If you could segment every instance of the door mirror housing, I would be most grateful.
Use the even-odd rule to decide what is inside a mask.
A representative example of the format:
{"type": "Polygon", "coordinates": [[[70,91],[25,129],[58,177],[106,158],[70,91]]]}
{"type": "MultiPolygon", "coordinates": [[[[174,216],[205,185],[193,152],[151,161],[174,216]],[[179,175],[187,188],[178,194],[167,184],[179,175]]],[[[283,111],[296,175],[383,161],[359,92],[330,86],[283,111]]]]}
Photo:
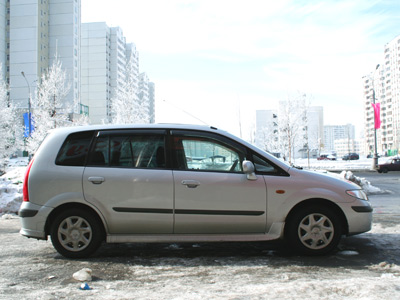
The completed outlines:
{"type": "Polygon", "coordinates": [[[251,161],[245,160],[244,160],[242,164],[243,172],[247,175],[247,179],[250,180],[257,180],[257,176],[255,174],[255,169],[254,165],[251,161]]]}

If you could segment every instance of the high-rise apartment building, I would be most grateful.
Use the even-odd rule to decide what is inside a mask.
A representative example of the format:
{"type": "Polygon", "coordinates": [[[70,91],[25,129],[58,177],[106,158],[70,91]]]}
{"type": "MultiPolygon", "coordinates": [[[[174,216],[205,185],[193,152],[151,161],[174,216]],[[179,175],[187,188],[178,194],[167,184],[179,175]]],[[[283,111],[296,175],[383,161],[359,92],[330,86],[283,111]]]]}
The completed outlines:
{"type": "Polygon", "coordinates": [[[149,82],[149,122],[151,123],[155,123],[155,85],[153,82],[149,82]]]}
{"type": "MultiPolygon", "coordinates": [[[[307,109],[307,136],[306,138],[309,150],[320,150],[321,144],[324,139],[324,129],[323,106],[312,106],[307,109]]],[[[315,155],[319,154],[314,151],[315,155]]]]}
{"type": "Polygon", "coordinates": [[[89,108],[89,119],[92,124],[107,123],[112,122],[113,116],[113,99],[118,93],[122,91],[127,79],[137,93],[131,98],[132,102],[140,102],[146,115],[150,116],[152,111],[154,111],[154,99],[151,101],[151,92],[154,98],[154,84],[152,93],[149,80],[145,73],[139,74],[139,54],[134,43],[127,43],[121,27],[110,27],[104,22],[97,22],[95,23],[86,23],[82,24],[81,58],[82,64],[82,104],[89,108]]]}
{"type": "Polygon", "coordinates": [[[380,104],[381,108],[380,112],[381,124],[380,128],[376,130],[377,142],[377,147],[378,153],[391,155],[398,153],[400,146],[400,59],[400,35],[385,45],[382,62],[377,66],[376,70],[363,77],[364,101],[364,112],[365,152],[371,155],[374,151],[375,141],[374,118],[374,111],[371,104],[375,102],[380,104]]]}
{"type": "Polygon", "coordinates": [[[111,122],[113,117],[112,100],[127,82],[127,69],[130,75],[129,86],[136,90],[132,98],[133,102],[138,103],[140,99],[150,122],[154,122],[154,84],[149,81],[147,76],[139,74],[139,55],[135,45],[127,42],[120,27],[109,27],[103,22],[97,23],[81,24],[81,0],[0,0],[0,63],[2,67],[0,78],[10,85],[10,100],[23,111],[27,110],[34,96],[35,90],[37,85],[56,57],[61,61],[63,70],[65,69],[70,90],[63,103],[63,109],[69,109],[68,113],[84,113],[88,115],[92,124],[111,122]]]}
{"type": "Polygon", "coordinates": [[[0,0],[0,64],[1,68],[0,75],[0,80],[5,80],[7,71],[6,59],[8,52],[7,46],[9,49],[9,41],[7,37],[8,32],[8,28],[7,30],[5,29],[9,27],[9,21],[10,13],[9,5],[10,5],[9,1],[4,0],[0,0]]]}
{"type": "Polygon", "coordinates": [[[154,83],[150,82],[148,77],[146,73],[143,72],[139,74],[139,85],[138,98],[139,104],[141,107],[141,111],[145,113],[146,119],[145,121],[150,123],[154,123],[155,115],[154,116],[155,110],[155,87],[154,83]]]}
{"type": "Polygon", "coordinates": [[[111,122],[112,113],[111,106],[111,99],[113,95],[113,91],[117,86],[118,81],[123,81],[124,71],[126,62],[125,57],[119,59],[121,60],[120,65],[112,65],[119,61],[117,57],[119,56],[111,50],[119,47],[114,43],[118,39],[114,36],[122,31],[117,30],[113,30],[113,40],[111,28],[104,22],[99,22],[95,23],[83,23],[81,35],[81,61],[82,65],[81,74],[81,85],[82,94],[81,101],[83,105],[89,107],[89,119],[92,124],[106,123],[111,122]]]}
{"type": "Polygon", "coordinates": [[[21,0],[17,1],[6,1],[6,19],[5,42],[6,47],[5,70],[5,76],[10,88],[10,98],[17,107],[26,108],[28,105],[29,91],[32,95],[39,80],[52,63],[56,55],[62,63],[63,68],[66,72],[71,88],[64,102],[64,106],[72,112],[77,110],[80,97],[80,26],[81,4],[80,0],[21,0]]]}
{"type": "MultiPolygon", "coordinates": [[[[324,132],[323,147],[324,151],[328,152],[333,151],[337,152],[338,150],[335,146],[335,141],[341,140],[345,140],[347,145],[354,145],[355,135],[355,126],[351,124],[347,124],[345,125],[325,125],[323,128],[324,132]]],[[[353,148],[346,149],[346,153],[354,152],[353,148]]]]}

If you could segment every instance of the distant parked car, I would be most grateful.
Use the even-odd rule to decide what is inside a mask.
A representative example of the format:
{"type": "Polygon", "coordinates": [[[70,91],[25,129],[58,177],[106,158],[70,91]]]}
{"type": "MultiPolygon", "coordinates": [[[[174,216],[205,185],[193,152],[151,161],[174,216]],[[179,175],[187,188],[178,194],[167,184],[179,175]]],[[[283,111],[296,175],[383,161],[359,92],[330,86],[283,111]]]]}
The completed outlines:
{"type": "Polygon", "coordinates": [[[400,171],[400,157],[398,156],[394,157],[393,157],[386,161],[387,162],[383,164],[379,164],[377,170],[380,173],[386,173],[389,171],[400,171]]]}
{"type": "Polygon", "coordinates": [[[324,154],[320,155],[317,159],[318,160],[336,160],[336,157],[332,155],[324,154]]]}
{"type": "Polygon", "coordinates": [[[356,153],[350,153],[348,154],[343,156],[342,159],[345,160],[357,160],[359,159],[359,155],[356,153]]]}

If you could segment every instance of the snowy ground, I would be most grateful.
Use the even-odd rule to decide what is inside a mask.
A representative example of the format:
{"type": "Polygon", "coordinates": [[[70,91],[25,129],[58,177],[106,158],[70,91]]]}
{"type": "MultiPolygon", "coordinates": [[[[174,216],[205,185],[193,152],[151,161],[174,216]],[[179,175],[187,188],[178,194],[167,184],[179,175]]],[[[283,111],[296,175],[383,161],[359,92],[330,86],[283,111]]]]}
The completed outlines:
{"type": "Polygon", "coordinates": [[[322,257],[306,257],[286,254],[284,250],[261,243],[138,244],[103,245],[94,257],[83,260],[71,260],[60,257],[48,242],[27,239],[18,234],[19,225],[17,217],[7,217],[0,220],[0,299],[175,299],[322,299],[326,300],[349,299],[375,300],[382,299],[400,299],[400,224],[384,227],[379,224],[374,224],[372,231],[359,236],[344,238],[337,252],[322,257]],[[87,267],[92,270],[92,281],[86,281],[91,290],[80,290],[81,283],[73,278],[73,274],[87,267]]]}
{"type": "MultiPolygon", "coordinates": [[[[22,199],[22,180],[25,168],[14,165],[27,163],[14,161],[0,180],[0,274],[0,299],[171,299],[355,299],[367,300],[390,299],[400,299],[400,228],[399,215],[374,215],[374,223],[371,231],[358,236],[344,238],[336,251],[328,256],[312,258],[286,254],[285,249],[260,243],[139,244],[103,245],[93,258],[82,260],[63,259],[52,247],[50,241],[39,241],[22,237],[19,233],[19,220],[15,214],[22,199]],[[91,290],[80,290],[81,283],[73,278],[73,274],[84,268],[91,268],[93,280],[87,282],[91,290]]],[[[343,170],[369,169],[371,160],[343,163],[343,170]]],[[[367,181],[357,178],[373,198],[380,190],[371,186],[367,181]]],[[[332,169],[332,162],[319,162],[315,160],[311,166],[316,169],[332,169]]],[[[342,176],[353,176],[352,172],[343,172],[342,176]]],[[[304,165],[303,161],[296,161],[297,165],[304,165]]]]}

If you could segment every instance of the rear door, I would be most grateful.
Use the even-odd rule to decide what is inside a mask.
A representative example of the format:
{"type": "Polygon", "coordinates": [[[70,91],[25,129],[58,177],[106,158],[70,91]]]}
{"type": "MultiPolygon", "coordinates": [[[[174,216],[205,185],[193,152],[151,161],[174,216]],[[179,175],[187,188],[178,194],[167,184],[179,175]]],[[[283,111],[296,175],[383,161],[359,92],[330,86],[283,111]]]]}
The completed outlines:
{"type": "Polygon", "coordinates": [[[119,131],[102,131],[98,133],[91,151],[88,162],[83,175],[83,186],[85,199],[97,207],[102,213],[106,220],[109,232],[113,234],[158,233],[173,233],[173,189],[172,170],[166,168],[166,155],[165,146],[166,136],[164,130],[121,130],[119,131]]]}
{"type": "Polygon", "coordinates": [[[242,162],[246,157],[246,148],[226,138],[212,133],[192,131],[176,131],[172,132],[172,141],[174,168],[175,204],[175,222],[174,233],[216,234],[221,233],[265,233],[266,221],[266,187],[263,177],[259,176],[256,180],[248,180],[246,175],[242,171],[242,162]]]}

